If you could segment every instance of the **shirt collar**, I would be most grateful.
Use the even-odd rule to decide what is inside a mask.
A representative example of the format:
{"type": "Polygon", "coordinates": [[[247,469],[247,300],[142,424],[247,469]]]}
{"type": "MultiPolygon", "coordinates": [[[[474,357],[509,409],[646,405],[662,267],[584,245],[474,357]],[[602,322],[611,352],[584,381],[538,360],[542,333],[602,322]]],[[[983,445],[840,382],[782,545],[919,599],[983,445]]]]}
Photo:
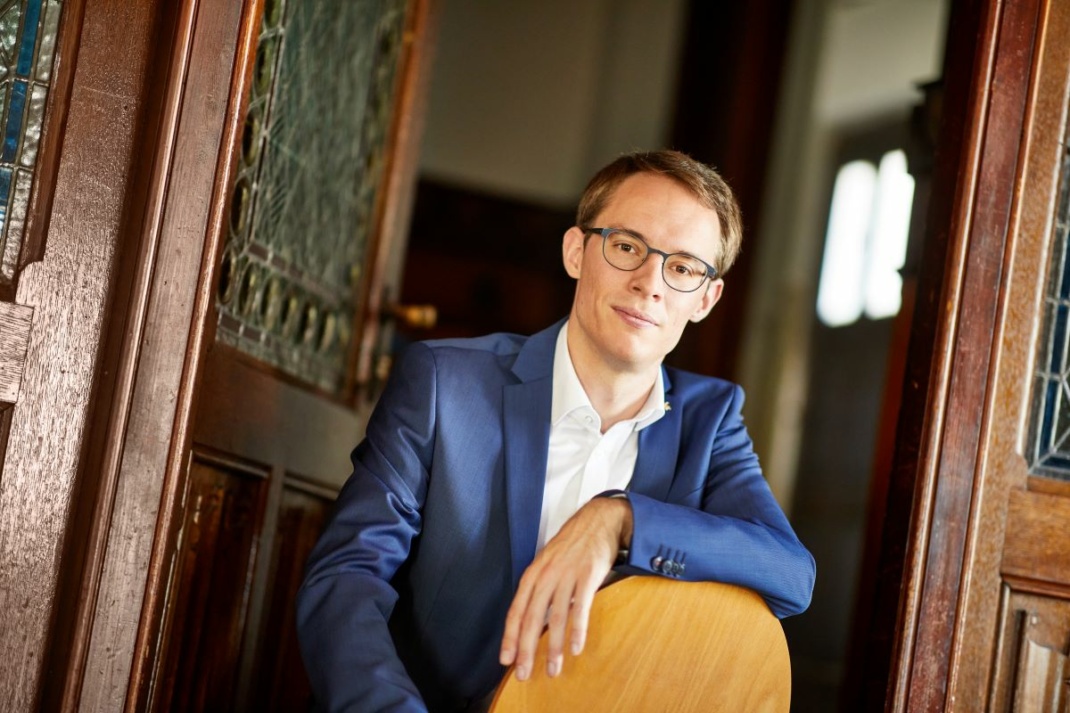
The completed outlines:
{"type": "MultiPolygon", "coordinates": [[[[576,373],[567,345],[567,329],[568,323],[566,319],[558,334],[554,355],[551,425],[555,426],[564,418],[577,409],[588,408],[593,412],[593,407],[576,373]]],[[[643,406],[632,420],[637,431],[647,427],[664,416],[666,407],[663,370],[659,366],[654,384],[643,406]]]]}

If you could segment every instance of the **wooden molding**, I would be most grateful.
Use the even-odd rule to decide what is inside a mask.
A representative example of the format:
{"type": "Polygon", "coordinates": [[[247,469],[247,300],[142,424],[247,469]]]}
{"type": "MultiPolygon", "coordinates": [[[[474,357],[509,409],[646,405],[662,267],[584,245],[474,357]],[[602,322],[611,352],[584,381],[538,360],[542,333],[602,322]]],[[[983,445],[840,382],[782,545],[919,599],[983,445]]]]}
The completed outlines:
{"type": "Polygon", "coordinates": [[[33,308],[6,302],[0,302],[0,403],[11,404],[17,403],[32,323],[33,308]]]}
{"type": "Polygon", "coordinates": [[[970,577],[966,564],[972,556],[970,533],[980,501],[976,498],[984,460],[980,444],[988,440],[993,393],[990,384],[1002,315],[1006,252],[1015,208],[1016,180],[1021,159],[1023,127],[1027,117],[1037,28],[1042,14],[1039,0],[1005,3],[993,0],[957,4],[952,16],[944,122],[928,233],[936,248],[945,245],[943,275],[924,274],[920,292],[931,292],[918,306],[934,313],[922,316],[920,324],[936,319],[931,341],[910,357],[931,364],[926,395],[910,402],[923,425],[916,445],[901,447],[897,457],[898,476],[913,470],[911,527],[906,543],[896,647],[893,657],[887,711],[939,710],[949,705],[948,694],[957,666],[960,598],[966,593],[970,577]],[[941,291],[940,299],[931,299],[933,289],[941,291]]]}

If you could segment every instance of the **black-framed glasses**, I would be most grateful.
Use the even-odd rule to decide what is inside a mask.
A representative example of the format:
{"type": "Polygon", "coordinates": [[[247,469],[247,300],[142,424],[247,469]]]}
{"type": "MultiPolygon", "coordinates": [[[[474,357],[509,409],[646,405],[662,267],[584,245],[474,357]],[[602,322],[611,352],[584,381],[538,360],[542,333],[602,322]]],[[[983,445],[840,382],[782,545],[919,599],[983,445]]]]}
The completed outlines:
{"type": "Polygon", "coordinates": [[[628,231],[618,228],[580,227],[584,232],[600,234],[603,240],[602,251],[604,258],[611,266],[624,271],[633,271],[641,267],[652,253],[663,257],[662,274],[665,283],[671,288],[680,292],[693,292],[699,289],[708,277],[712,281],[718,274],[716,268],[697,257],[686,253],[667,253],[649,246],[642,238],[628,231]]]}

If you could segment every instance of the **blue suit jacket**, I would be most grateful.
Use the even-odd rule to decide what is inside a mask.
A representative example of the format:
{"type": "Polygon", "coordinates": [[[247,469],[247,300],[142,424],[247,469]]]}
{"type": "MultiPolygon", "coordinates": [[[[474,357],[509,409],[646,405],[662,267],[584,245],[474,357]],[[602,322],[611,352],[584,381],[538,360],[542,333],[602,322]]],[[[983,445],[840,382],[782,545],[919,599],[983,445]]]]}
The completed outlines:
{"type": "MultiPolygon", "coordinates": [[[[549,441],[554,346],[560,323],[529,338],[500,334],[469,340],[446,340],[414,344],[401,354],[362,441],[352,454],[353,473],[339,495],[334,513],[310,558],[297,606],[300,643],[312,685],[320,702],[331,710],[386,711],[455,710],[491,691],[503,674],[497,658],[506,613],[520,576],[535,556],[549,441]]],[[[664,417],[640,432],[638,456],[629,492],[635,522],[629,560],[619,571],[734,583],[758,591],[778,617],[802,612],[809,603],[814,577],[814,560],[796,537],[766,485],[741,418],[742,389],[720,380],[665,368],[666,399],[672,406],[664,417]]]]}

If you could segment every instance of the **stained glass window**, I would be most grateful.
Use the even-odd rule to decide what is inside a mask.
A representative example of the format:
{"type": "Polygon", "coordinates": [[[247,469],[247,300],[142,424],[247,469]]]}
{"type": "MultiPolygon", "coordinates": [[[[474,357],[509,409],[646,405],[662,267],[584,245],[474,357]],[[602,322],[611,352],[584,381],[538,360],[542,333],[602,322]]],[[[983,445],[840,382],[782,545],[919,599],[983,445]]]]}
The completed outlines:
{"type": "Polygon", "coordinates": [[[1070,332],[1070,221],[1070,149],[1064,148],[1058,203],[1053,230],[1048,286],[1044,304],[1044,327],[1040,341],[1033,397],[1033,447],[1030,459],[1032,473],[1063,480],[1070,480],[1070,360],[1068,356],[1068,336],[1070,332]]]}
{"type": "Polygon", "coordinates": [[[46,103],[51,77],[62,0],[0,0],[0,95],[2,142],[0,149],[0,282],[13,282],[23,240],[23,233],[34,177],[46,103]]]}
{"type": "Polygon", "coordinates": [[[219,317],[217,339],[317,387],[338,393],[344,386],[354,323],[383,175],[405,19],[406,0],[266,0],[264,8],[237,174],[230,200],[229,229],[217,302],[219,317]]]}

